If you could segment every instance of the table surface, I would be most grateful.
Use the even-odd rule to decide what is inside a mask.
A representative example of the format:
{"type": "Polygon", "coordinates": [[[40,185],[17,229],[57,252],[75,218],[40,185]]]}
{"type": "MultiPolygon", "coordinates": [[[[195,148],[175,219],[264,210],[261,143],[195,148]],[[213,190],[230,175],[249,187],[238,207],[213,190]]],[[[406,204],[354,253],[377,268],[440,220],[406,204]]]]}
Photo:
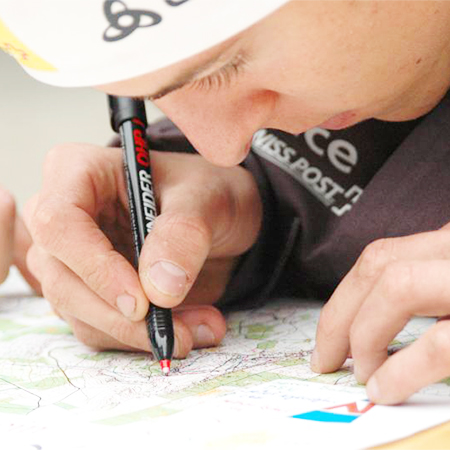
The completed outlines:
{"type": "Polygon", "coordinates": [[[445,450],[450,449],[450,422],[446,423],[396,442],[391,443],[376,447],[373,449],[382,450],[445,450]]]}

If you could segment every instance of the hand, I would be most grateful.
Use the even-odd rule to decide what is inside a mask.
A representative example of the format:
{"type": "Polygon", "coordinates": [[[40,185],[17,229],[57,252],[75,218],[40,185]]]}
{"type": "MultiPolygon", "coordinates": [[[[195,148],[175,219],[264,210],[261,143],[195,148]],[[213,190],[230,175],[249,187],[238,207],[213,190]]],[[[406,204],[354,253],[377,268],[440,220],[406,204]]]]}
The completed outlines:
{"type": "Polygon", "coordinates": [[[395,404],[403,401],[416,391],[430,383],[438,381],[450,375],[450,321],[444,319],[450,314],[450,265],[449,256],[450,228],[448,224],[440,230],[403,237],[375,241],[366,248],[354,266],[340,284],[321,312],[317,333],[316,348],[311,361],[313,370],[323,373],[335,371],[342,365],[351,350],[356,378],[360,383],[367,383],[367,394],[373,402],[385,404],[395,404]],[[417,315],[442,318],[416,341],[388,358],[387,349],[390,342],[412,317],[417,315]]]}
{"type": "Polygon", "coordinates": [[[226,169],[214,167],[197,155],[152,152],[152,172],[160,213],[141,253],[138,275],[132,265],[133,251],[121,150],[74,144],[57,148],[50,152],[45,165],[42,191],[27,205],[25,219],[35,242],[28,254],[29,267],[42,284],[43,293],[57,311],[72,327],[75,335],[87,345],[98,348],[139,349],[150,351],[144,319],[150,301],[159,306],[174,308],[175,357],[185,357],[192,348],[216,345],[223,339],[227,327],[219,311],[210,305],[221,296],[238,257],[256,241],[261,219],[261,205],[253,177],[241,167],[226,169]]]}
{"type": "Polygon", "coordinates": [[[31,243],[31,238],[20,216],[16,214],[15,200],[10,193],[4,189],[0,187],[0,284],[4,282],[8,275],[10,266],[15,264],[23,276],[30,286],[40,293],[40,288],[39,284],[29,271],[26,265],[26,255],[31,243]]]}

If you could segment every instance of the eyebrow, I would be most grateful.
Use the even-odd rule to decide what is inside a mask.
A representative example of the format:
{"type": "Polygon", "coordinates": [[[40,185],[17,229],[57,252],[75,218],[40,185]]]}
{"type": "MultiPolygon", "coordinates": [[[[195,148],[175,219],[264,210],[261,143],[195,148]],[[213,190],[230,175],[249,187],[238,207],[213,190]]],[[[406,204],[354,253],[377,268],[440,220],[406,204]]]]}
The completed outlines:
{"type": "MultiPolygon", "coordinates": [[[[183,87],[191,82],[203,73],[207,71],[211,67],[219,60],[222,55],[222,51],[208,61],[197,66],[189,69],[179,75],[170,83],[153,94],[141,96],[135,96],[134,98],[138,100],[148,100],[152,101],[157,100],[169,94],[170,93],[183,87]]],[[[235,55],[230,59],[234,59],[236,55],[235,55]]],[[[227,61],[224,65],[228,64],[227,61]]]]}

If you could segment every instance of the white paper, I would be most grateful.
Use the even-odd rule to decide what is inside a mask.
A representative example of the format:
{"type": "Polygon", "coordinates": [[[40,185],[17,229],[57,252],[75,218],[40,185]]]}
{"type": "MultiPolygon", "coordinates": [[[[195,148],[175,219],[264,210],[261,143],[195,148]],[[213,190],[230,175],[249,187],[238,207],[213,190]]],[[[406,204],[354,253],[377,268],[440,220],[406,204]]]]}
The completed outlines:
{"type": "MultiPolygon", "coordinates": [[[[174,361],[170,377],[162,376],[157,362],[144,353],[96,352],[76,341],[66,324],[54,315],[44,299],[32,297],[14,272],[7,283],[0,288],[0,429],[2,448],[14,450],[51,450],[122,449],[132,446],[133,450],[147,449],[156,446],[204,449],[257,449],[339,448],[352,449],[365,448],[401,438],[450,420],[450,386],[445,382],[429,386],[400,407],[369,406],[363,387],[357,384],[353,376],[351,359],[337,373],[318,376],[309,369],[309,360],[314,344],[314,336],[321,304],[316,302],[288,301],[272,302],[256,310],[231,313],[227,318],[228,333],[221,347],[192,352],[186,360],[174,361]]],[[[393,342],[393,347],[399,348],[413,341],[433,323],[432,319],[421,318],[412,320],[393,342]]]]}

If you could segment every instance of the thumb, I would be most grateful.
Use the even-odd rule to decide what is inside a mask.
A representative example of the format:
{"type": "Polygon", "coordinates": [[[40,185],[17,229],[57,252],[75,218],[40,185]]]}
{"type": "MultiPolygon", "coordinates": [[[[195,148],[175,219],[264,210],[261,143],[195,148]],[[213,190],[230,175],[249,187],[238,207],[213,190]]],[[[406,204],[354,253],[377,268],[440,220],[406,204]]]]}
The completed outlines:
{"type": "MultiPolygon", "coordinates": [[[[156,219],[153,229],[145,241],[140,260],[139,271],[142,285],[150,301],[159,306],[172,308],[180,304],[191,289],[208,258],[228,261],[225,265],[215,264],[215,268],[231,272],[232,264],[227,263],[245,251],[255,242],[260,226],[262,210],[258,192],[252,176],[244,169],[240,167],[226,169],[213,166],[197,156],[187,155],[176,155],[190,158],[179,161],[171,161],[170,170],[164,173],[158,164],[154,165],[155,173],[155,184],[158,188],[161,214],[156,219]]],[[[228,278],[213,275],[215,279],[207,281],[210,288],[214,284],[225,285],[228,278]]],[[[220,286],[209,292],[221,292],[220,286]]],[[[210,298],[208,303],[214,302],[218,298],[210,298]]]]}
{"type": "Polygon", "coordinates": [[[181,213],[167,213],[159,216],[155,222],[153,230],[146,240],[141,255],[139,267],[139,273],[144,291],[151,302],[161,307],[172,308],[178,305],[182,302],[204,264],[212,246],[211,230],[201,217],[193,215],[185,215],[181,213]]]}

